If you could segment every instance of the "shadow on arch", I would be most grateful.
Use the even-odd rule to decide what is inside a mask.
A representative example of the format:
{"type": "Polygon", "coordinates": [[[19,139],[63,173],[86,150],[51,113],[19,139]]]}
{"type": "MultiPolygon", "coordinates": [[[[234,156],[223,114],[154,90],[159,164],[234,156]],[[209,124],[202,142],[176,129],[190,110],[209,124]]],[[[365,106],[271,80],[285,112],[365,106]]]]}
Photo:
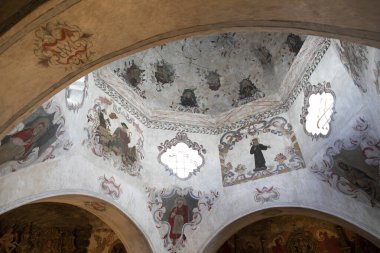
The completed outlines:
{"type": "Polygon", "coordinates": [[[2,237],[9,239],[6,246],[3,242],[1,247],[8,247],[13,250],[17,248],[23,252],[36,251],[51,252],[55,252],[58,248],[64,252],[77,252],[102,250],[98,252],[116,252],[131,253],[136,252],[149,253],[153,252],[147,238],[132,220],[116,206],[104,200],[90,196],[70,194],[37,199],[32,201],[25,201],[17,206],[0,215],[0,228],[2,233],[2,237]]]}
{"type": "Polygon", "coordinates": [[[380,239],[370,233],[364,229],[354,224],[349,221],[328,213],[308,208],[292,207],[277,207],[266,209],[251,213],[235,220],[232,222],[226,225],[214,234],[201,250],[200,252],[207,253],[217,252],[223,245],[226,241],[232,237],[242,229],[249,226],[269,218],[279,218],[283,216],[287,216],[311,218],[311,219],[324,221],[333,225],[337,225],[343,228],[351,231],[359,235],[372,243],[378,247],[380,247],[380,239]]]}

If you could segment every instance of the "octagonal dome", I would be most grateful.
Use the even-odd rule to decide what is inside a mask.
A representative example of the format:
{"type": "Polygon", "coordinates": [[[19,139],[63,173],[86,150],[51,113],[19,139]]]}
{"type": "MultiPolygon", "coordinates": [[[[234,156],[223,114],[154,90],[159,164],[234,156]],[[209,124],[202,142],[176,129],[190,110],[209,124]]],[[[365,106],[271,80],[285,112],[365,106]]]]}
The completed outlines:
{"type": "Polygon", "coordinates": [[[276,33],[255,33],[243,32],[241,33],[227,33],[189,38],[158,46],[133,55],[113,63],[108,66],[126,86],[132,88],[135,93],[141,97],[149,108],[157,110],[169,110],[200,113],[214,115],[234,108],[253,101],[272,103],[280,99],[279,89],[285,76],[301,47],[305,38],[294,34],[276,33]]]}
{"type": "Polygon", "coordinates": [[[176,41],[146,50],[127,57],[109,64],[95,72],[96,84],[107,93],[113,95],[115,99],[131,104],[145,121],[167,121],[213,128],[225,128],[237,123],[253,117],[264,118],[286,111],[299,90],[303,75],[308,74],[315,68],[315,60],[320,52],[326,49],[326,43],[330,42],[324,38],[283,33],[236,32],[193,37],[176,41]]]}

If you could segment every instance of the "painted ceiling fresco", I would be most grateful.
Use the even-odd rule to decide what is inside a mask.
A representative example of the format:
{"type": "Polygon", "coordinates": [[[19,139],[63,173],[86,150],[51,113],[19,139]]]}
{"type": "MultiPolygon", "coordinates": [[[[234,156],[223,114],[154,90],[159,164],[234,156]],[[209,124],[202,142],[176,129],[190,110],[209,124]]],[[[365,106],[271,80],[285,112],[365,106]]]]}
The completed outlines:
{"type": "Polygon", "coordinates": [[[226,133],[220,138],[219,149],[219,156],[224,187],[242,183],[291,171],[304,168],[305,165],[299,145],[292,127],[284,117],[275,117],[269,120],[264,120],[226,133]]]}
{"type": "Polygon", "coordinates": [[[246,253],[257,252],[280,253],[302,253],[306,252],[315,253],[334,253],[353,252],[357,253],[366,252],[370,253],[375,252],[379,252],[378,248],[370,242],[359,235],[349,230],[342,227],[323,220],[304,216],[295,216],[285,215],[262,220],[246,227],[239,231],[226,242],[218,251],[218,253],[246,253]]]}
{"type": "Polygon", "coordinates": [[[210,191],[210,193],[195,190],[191,187],[183,188],[176,187],[170,188],[159,189],[147,187],[146,192],[148,195],[148,208],[152,213],[154,221],[163,241],[165,249],[172,253],[183,252],[183,250],[187,245],[187,235],[194,232],[202,221],[204,214],[212,209],[214,203],[219,197],[219,191],[210,191]]]}
{"type": "Polygon", "coordinates": [[[276,33],[255,33],[244,32],[240,33],[226,33],[189,38],[173,42],[143,51],[108,65],[109,69],[124,83],[126,91],[133,91],[140,96],[148,107],[155,110],[165,110],[209,114],[221,113],[250,102],[257,101],[272,103],[277,102],[282,98],[278,91],[291,65],[302,46],[305,37],[292,34],[276,33]]]}
{"type": "Polygon", "coordinates": [[[67,131],[65,116],[59,103],[56,100],[52,99],[45,103],[40,107],[25,120],[17,125],[13,130],[0,141],[0,175],[4,175],[13,172],[37,162],[43,162],[55,158],[57,151],[66,151],[70,149],[73,144],[67,131]]]}
{"type": "MultiPolygon", "coordinates": [[[[295,35],[288,35],[286,39],[288,48],[292,53],[298,52],[289,68],[288,72],[282,77],[282,84],[278,86],[274,93],[263,90],[250,79],[235,82],[236,87],[235,92],[235,104],[231,103],[230,110],[224,111],[218,104],[217,109],[221,113],[213,112],[209,110],[201,110],[200,102],[198,94],[199,89],[188,88],[178,89],[176,94],[168,92],[178,83],[176,78],[167,77],[168,83],[162,86],[157,82],[158,86],[153,82],[143,89],[138,83],[145,82],[147,70],[138,65],[136,59],[132,59],[130,63],[122,60],[110,64],[94,72],[95,85],[111,98],[116,101],[127,111],[148,128],[162,129],[209,134],[220,134],[244,126],[248,124],[281,114],[287,111],[303,88],[307,86],[308,80],[318,65],[331,44],[331,40],[320,37],[308,36],[304,39],[295,35]],[[157,107],[151,107],[153,99],[148,99],[145,88],[152,89],[154,94],[159,95],[160,100],[166,102],[167,106],[157,107]],[[278,97],[271,101],[269,97],[278,97]],[[127,80],[133,74],[134,78],[127,80]],[[197,118],[192,114],[197,113],[197,118]],[[170,106],[175,104],[179,106],[170,106]],[[180,101],[175,103],[172,101],[180,101]]],[[[216,104],[227,97],[218,95],[224,80],[221,76],[215,84],[211,85],[212,89],[204,88],[209,92],[216,95],[216,104]],[[212,90],[220,87],[216,91],[212,90]]],[[[150,70],[151,80],[159,79],[169,73],[173,70],[167,71],[165,75],[159,74],[163,67],[158,66],[150,70]]],[[[213,61],[218,61],[222,60],[226,61],[226,53],[213,61]]],[[[197,79],[197,72],[189,72],[185,75],[193,75],[192,79],[197,79]]],[[[229,71],[236,73],[241,70],[236,69],[229,71]]],[[[137,54],[128,58],[135,58],[137,54]]],[[[232,81],[228,87],[232,87],[232,81]]],[[[161,50],[160,46],[157,50],[161,50]]]]}
{"type": "Polygon", "coordinates": [[[83,142],[96,156],[102,157],[106,160],[112,161],[112,166],[133,176],[139,175],[142,168],[140,161],[144,157],[143,153],[144,139],[143,132],[140,127],[138,122],[128,114],[124,112],[124,110],[111,100],[103,95],[95,99],[93,107],[89,109],[87,116],[89,125],[86,129],[89,138],[83,142]]]}
{"type": "Polygon", "coordinates": [[[374,126],[371,121],[367,120],[365,116],[361,115],[356,119],[356,123],[353,127],[353,132],[346,138],[336,140],[333,146],[327,147],[322,161],[311,166],[312,172],[316,174],[320,180],[327,183],[332,187],[345,194],[362,202],[369,204],[373,207],[380,208],[380,177],[378,170],[380,163],[380,150],[378,146],[380,142],[379,134],[376,131],[374,126]]]}

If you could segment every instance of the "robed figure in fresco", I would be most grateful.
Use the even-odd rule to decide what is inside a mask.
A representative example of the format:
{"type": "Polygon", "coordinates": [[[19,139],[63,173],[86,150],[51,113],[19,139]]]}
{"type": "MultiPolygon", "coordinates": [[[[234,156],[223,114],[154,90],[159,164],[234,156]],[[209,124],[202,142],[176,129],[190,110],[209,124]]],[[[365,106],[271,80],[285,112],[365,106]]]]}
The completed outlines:
{"type": "MultiPolygon", "coordinates": [[[[368,147],[362,150],[363,149],[359,146],[354,149],[350,150],[342,150],[340,154],[334,156],[334,165],[332,169],[333,172],[344,178],[348,181],[354,186],[364,191],[368,195],[370,202],[372,206],[379,205],[380,201],[380,177],[379,173],[378,166],[371,165],[366,162],[367,157],[364,155],[366,154],[365,150],[368,152],[372,147],[368,147]]],[[[375,146],[374,148],[376,151],[377,149],[375,146]]]]}
{"type": "Polygon", "coordinates": [[[172,239],[173,245],[175,245],[177,240],[181,237],[182,233],[182,229],[184,224],[188,223],[188,206],[186,205],[186,201],[184,197],[179,197],[175,199],[175,205],[172,209],[169,214],[168,222],[169,222],[171,228],[170,233],[170,238],[172,239]]]}
{"type": "Polygon", "coordinates": [[[130,134],[132,133],[128,132],[128,128],[125,123],[121,123],[121,127],[117,127],[114,132],[112,136],[112,140],[111,145],[112,149],[116,155],[121,155],[124,159],[124,157],[128,157],[128,145],[131,141],[130,134]]]}
{"type": "Polygon", "coordinates": [[[113,152],[117,155],[121,155],[123,163],[126,165],[133,164],[137,159],[136,147],[134,146],[130,147],[128,146],[131,141],[131,132],[128,131],[128,127],[125,123],[121,123],[121,127],[118,127],[114,132],[112,136],[112,141],[111,145],[113,152]]]}
{"type": "Polygon", "coordinates": [[[50,121],[46,118],[41,118],[36,120],[32,125],[3,139],[0,148],[0,165],[6,162],[14,160],[21,160],[26,158],[30,153],[34,147],[38,146],[37,143],[40,138],[44,135],[49,127],[50,121]]]}
{"type": "Polygon", "coordinates": [[[338,160],[337,163],[338,166],[344,173],[345,178],[351,183],[363,190],[368,194],[370,198],[370,202],[372,206],[375,206],[376,202],[380,202],[380,187],[376,180],[364,172],[359,169],[352,166],[342,161],[338,160]]]}
{"type": "Polygon", "coordinates": [[[112,135],[111,135],[110,131],[108,127],[109,121],[105,120],[102,110],[99,113],[99,124],[97,128],[97,132],[99,137],[99,143],[102,144],[103,148],[106,153],[113,153],[117,156],[120,156],[124,164],[127,165],[133,164],[137,159],[137,152],[135,146],[131,147],[128,146],[131,141],[131,133],[128,128],[126,124],[122,122],[120,126],[116,128],[112,135]]]}
{"type": "Polygon", "coordinates": [[[266,164],[266,162],[262,152],[262,150],[266,150],[271,147],[268,145],[266,145],[260,144],[257,138],[253,138],[255,139],[252,139],[250,153],[254,155],[255,163],[255,167],[254,171],[259,171],[267,169],[266,164]]]}

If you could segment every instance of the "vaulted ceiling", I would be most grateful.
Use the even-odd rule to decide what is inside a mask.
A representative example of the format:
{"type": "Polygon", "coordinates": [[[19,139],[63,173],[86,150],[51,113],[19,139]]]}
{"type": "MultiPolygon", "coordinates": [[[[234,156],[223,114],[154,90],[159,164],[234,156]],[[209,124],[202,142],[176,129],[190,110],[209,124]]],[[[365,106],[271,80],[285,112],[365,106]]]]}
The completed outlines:
{"type": "Polygon", "coordinates": [[[244,125],[251,119],[259,120],[286,112],[292,104],[317,66],[322,57],[331,44],[329,39],[320,37],[280,33],[231,32],[202,36],[198,36],[172,42],[137,53],[109,64],[94,72],[95,84],[114,99],[126,104],[134,110],[129,110],[132,114],[148,124],[165,124],[169,122],[179,122],[181,129],[191,130],[195,126],[207,130],[202,132],[215,134],[244,125]]]}
{"type": "Polygon", "coordinates": [[[125,90],[130,90],[143,99],[144,105],[153,110],[164,110],[199,113],[213,115],[235,108],[253,101],[259,101],[268,105],[274,105],[284,98],[285,94],[279,92],[284,79],[303,43],[305,36],[282,33],[265,33],[241,32],[239,33],[222,33],[211,35],[193,37],[169,43],[143,51],[108,65],[108,68],[112,70],[125,85],[125,90]]]}
{"type": "MultiPolygon", "coordinates": [[[[211,188],[220,184],[220,169],[218,164],[218,142],[208,142],[201,134],[221,134],[256,121],[286,113],[330,46],[331,39],[302,35],[307,33],[338,38],[347,37],[355,41],[363,41],[370,45],[379,45],[378,3],[363,5],[356,0],[325,2],[306,1],[296,5],[290,1],[179,1],[174,3],[136,1],[113,4],[117,2],[67,0],[47,2],[0,37],[0,66],[2,77],[0,108],[0,134],[5,135],[44,101],[80,77],[93,71],[93,83],[105,93],[105,103],[115,101],[134,117],[130,129],[150,137],[157,134],[158,129],[196,133],[197,142],[207,144],[209,159],[209,170],[203,170],[204,176],[178,185],[211,188]],[[73,44],[69,35],[57,46],[44,51],[43,47],[59,29],[80,36],[77,42],[87,50],[84,57],[72,63],[70,58],[84,52],[73,44]],[[57,49],[61,55],[56,60],[45,56],[57,49]],[[210,178],[219,178],[209,185],[210,178]],[[154,128],[160,124],[168,124],[160,128],[154,128]],[[338,10],[347,15],[336,15],[338,10]]],[[[125,191],[119,200],[108,198],[135,219],[144,233],[152,235],[152,245],[161,245],[161,241],[148,212],[143,194],[146,181],[158,188],[172,182],[165,173],[158,174],[156,139],[145,138],[146,157],[143,162],[146,169],[141,177],[130,177],[117,170],[100,157],[89,156],[94,165],[75,160],[77,155],[94,153],[94,149],[86,149],[83,144],[92,110],[101,109],[90,95],[84,110],[70,114],[67,129],[75,143],[64,140],[55,146],[66,152],[73,146],[68,156],[56,157],[50,154],[41,160],[48,160],[25,181],[25,188],[18,185],[17,195],[7,191],[15,190],[4,183],[3,197],[11,204],[21,196],[38,193],[35,189],[51,181],[49,191],[65,189],[102,194],[99,181],[105,170],[112,178],[115,187],[123,184],[125,191]],[[49,177],[42,179],[38,175],[43,170],[49,177]],[[57,174],[49,173],[50,170],[60,170],[57,174]],[[56,166],[48,163],[57,161],[61,162],[56,166]]],[[[299,170],[285,175],[292,180],[281,180],[282,175],[261,181],[264,188],[277,182],[281,190],[281,201],[289,200],[306,207],[338,209],[335,215],[350,213],[347,217],[370,224],[375,212],[368,211],[368,218],[354,215],[352,202],[320,186],[308,170],[299,170]]],[[[243,215],[266,207],[261,204],[247,201],[246,196],[255,192],[256,185],[247,183],[241,195],[243,187],[218,188],[222,194],[221,202],[212,219],[205,219],[206,230],[212,228],[221,229],[224,224],[243,215]],[[238,208],[225,221],[219,218],[227,216],[226,210],[232,199],[238,208]]],[[[16,172],[1,181],[18,180],[16,172]]],[[[213,235],[200,231],[199,238],[206,234],[206,241],[213,235]]],[[[292,144],[298,144],[292,134],[292,144]]],[[[364,211],[370,208],[357,205],[364,211]]],[[[299,117],[288,121],[299,122],[299,117]]],[[[17,169],[8,167],[13,172],[17,169]]]]}

